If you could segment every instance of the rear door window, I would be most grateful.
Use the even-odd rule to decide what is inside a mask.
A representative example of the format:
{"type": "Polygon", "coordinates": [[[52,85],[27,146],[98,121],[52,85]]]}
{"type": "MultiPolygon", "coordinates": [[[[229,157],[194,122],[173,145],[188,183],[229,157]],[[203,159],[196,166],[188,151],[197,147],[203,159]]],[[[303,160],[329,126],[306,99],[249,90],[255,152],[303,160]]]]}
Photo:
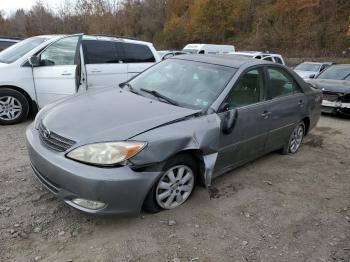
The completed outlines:
{"type": "Polygon", "coordinates": [[[291,76],[286,72],[282,69],[278,68],[273,68],[269,67],[271,68],[267,68],[269,86],[268,89],[268,99],[272,99],[278,97],[285,96],[300,92],[300,89],[297,84],[294,80],[292,76],[291,76]]]}
{"type": "Polygon", "coordinates": [[[123,43],[124,52],[125,56],[125,59],[124,59],[126,63],[143,63],[154,62],[156,61],[154,56],[152,52],[148,46],[146,45],[130,43],[123,43]]]}

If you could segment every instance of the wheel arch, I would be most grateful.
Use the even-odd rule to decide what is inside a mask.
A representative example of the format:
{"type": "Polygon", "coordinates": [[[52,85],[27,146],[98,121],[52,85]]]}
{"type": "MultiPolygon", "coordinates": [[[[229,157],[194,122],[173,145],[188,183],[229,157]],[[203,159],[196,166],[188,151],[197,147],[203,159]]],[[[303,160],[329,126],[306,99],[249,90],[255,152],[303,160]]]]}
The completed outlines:
{"type": "Polygon", "coordinates": [[[300,121],[304,122],[305,126],[305,135],[307,135],[309,131],[310,125],[310,119],[309,117],[305,117],[300,121]]]}
{"type": "Polygon", "coordinates": [[[19,87],[10,85],[2,85],[1,87],[0,85],[0,89],[5,88],[15,90],[24,95],[28,102],[29,106],[29,114],[33,116],[38,112],[38,106],[37,104],[25,90],[19,87]]]}

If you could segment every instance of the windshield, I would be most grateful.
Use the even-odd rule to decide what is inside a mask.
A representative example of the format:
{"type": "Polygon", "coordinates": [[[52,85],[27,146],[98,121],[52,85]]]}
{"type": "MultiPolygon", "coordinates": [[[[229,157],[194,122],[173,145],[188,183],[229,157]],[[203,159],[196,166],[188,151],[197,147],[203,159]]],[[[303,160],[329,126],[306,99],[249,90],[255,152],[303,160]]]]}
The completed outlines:
{"type": "Polygon", "coordinates": [[[295,69],[295,70],[306,71],[314,72],[318,72],[320,68],[320,65],[318,64],[310,64],[305,63],[298,65],[295,69]]]}
{"type": "Polygon", "coordinates": [[[317,78],[319,79],[323,79],[342,80],[350,80],[350,66],[331,66],[320,74],[317,78]]]}
{"type": "Polygon", "coordinates": [[[198,52],[198,50],[196,49],[183,49],[184,52],[187,52],[193,54],[197,54],[198,52]]]}
{"type": "Polygon", "coordinates": [[[15,61],[24,55],[29,52],[42,43],[47,40],[47,38],[33,37],[22,41],[4,50],[4,51],[0,52],[0,62],[5,63],[11,63],[15,61]]]}
{"type": "Polygon", "coordinates": [[[217,98],[231,79],[236,71],[234,68],[197,62],[191,61],[173,59],[169,59],[154,66],[129,82],[133,90],[144,96],[155,97],[149,92],[145,92],[145,90],[151,91],[166,98],[174,104],[193,109],[207,109],[217,98]]]}

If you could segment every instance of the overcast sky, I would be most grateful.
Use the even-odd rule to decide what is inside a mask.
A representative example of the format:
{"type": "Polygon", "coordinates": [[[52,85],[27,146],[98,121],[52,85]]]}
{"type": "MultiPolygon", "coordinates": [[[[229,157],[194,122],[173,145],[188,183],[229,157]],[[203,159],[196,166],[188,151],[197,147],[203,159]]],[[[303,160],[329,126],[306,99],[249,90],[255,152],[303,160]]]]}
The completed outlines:
{"type": "MultiPolygon", "coordinates": [[[[22,8],[26,10],[28,10],[38,1],[36,0],[0,0],[0,10],[5,11],[5,14],[8,15],[16,11],[17,9],[22,8]]],[[[55,9],[61,4],[65,1],[63,0],[43,0],[41,1],[45,4],[47,4],[54,9],[55,9]]]]}

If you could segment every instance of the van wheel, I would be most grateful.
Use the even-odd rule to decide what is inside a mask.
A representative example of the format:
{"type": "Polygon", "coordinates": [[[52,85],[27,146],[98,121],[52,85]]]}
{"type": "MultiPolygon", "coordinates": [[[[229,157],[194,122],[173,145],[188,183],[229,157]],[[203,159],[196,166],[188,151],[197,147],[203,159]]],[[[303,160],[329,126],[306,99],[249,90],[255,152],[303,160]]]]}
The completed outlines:
{"type": "Polygon", "coordinates": [[[294,128],[290,136],[288,141],[283,148],[281,152],[284,155],[297,153],[302,143],[305,133],[305,125],[303,121],[302,121],[294,128]]]}
{"type": "Polygon", "coordinates": [[[15,90],[7,88],[0,88],[0,125],[8,125],[15,124],[19,123],[23,121],[27,118],[29,110],[29,104],[25,96],[19,92],[15,90]]]}
{"type": "Polygon", "coordinates": [[[153,186],[145,200],[143,207],[144,210],[151,213],[156,213],[162,210],[166,210],[173,209],[183,204],[190,196],[195,186],[197,170],[195,160],[189,155],[183,154],[169,160],[167,164],[165,165],[164,170],[161,176],[153,186]]]}

